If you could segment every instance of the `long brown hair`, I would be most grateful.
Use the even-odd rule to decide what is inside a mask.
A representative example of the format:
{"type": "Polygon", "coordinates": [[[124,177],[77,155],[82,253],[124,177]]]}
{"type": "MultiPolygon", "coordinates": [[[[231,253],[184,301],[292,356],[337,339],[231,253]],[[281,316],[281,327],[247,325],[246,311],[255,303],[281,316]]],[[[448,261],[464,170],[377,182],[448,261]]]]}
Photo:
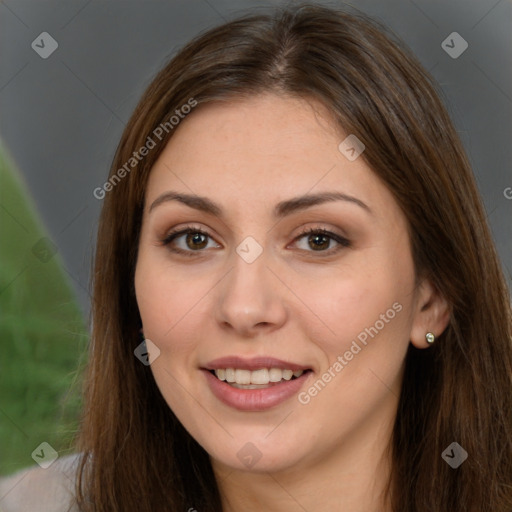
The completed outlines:
{"type": "Polygon", "coordinates": [[[392,465],[388,491],[394,512],[471,511],[511,512],[512,506],[512,345],[510,298],[467,157],[432,79],[407,49],[379,24],[364,15],[310,5],[275,10],[271,15],[245,16],[208,31],[185,46],[152,81],[125,128],[109,175],[118,177],[105,194],[98,234],[93,281],[93,326],[81,432],[77,448],[83,455],[76,485],[81,511],[170,511],[194,508],[202,512],[221,512],[221,500],[208,455],[185,430],[161,396],[149,368],[138,361],[132,352],[140,342],[141,323],[134,292],[134,275],[146,184],[151,168],[175,130],[168,121],[175,111],[192,100],[198,104],[270,92],[315,99],[326,105],[344,133],[355,134],[367,147],[362,156],[391,191],[408,220],[417,279],[427,277],[451,305],[451,320],[446,330],[428,351],[409,347],[401,396],[391,445],[392,465]],[[161,139],[133,168],[125,165],[160,125],[168,123],[161,139]],[[454,470],[440,456],[454,440],[466,450],[469,459],[454,470]],[[130,172],[118,173],[123,166],[130,172]]]}

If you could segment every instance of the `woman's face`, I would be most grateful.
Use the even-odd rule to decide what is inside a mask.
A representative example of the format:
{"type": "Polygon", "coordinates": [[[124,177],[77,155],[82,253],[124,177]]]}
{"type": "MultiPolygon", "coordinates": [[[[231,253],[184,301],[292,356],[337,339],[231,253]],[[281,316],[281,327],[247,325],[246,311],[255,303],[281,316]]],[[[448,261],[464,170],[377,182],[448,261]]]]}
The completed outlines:
{"type": "Polygon", "coordinates": [[[321,460],[375,448],[391,431],[399,395],[405,355],[414,328],[419,329],[420,292],[414,286],[415,276],[405,217],[389,191],[350,145],[338,147],[349,134],[339,134],[323,107],[312,102],[269,94],[233,102],[201,105],[181,123],[152,170],[148,183],[135,279],[136,294],[145,336],[161,351],[150,366],[161,393],[182,424],[213,458],[214,464],[242,470],[273,471],[310,466],[321,460]]]}

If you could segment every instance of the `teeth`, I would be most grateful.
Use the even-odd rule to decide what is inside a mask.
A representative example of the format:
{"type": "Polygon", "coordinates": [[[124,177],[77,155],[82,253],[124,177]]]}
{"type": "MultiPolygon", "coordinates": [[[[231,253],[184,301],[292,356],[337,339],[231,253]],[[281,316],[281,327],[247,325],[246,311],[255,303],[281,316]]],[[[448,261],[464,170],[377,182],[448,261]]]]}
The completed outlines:
{"type": "Polygon", "coordinates": [[[254,371],[250,372],[251,374],[250,378],[251,384],[268,384],[269,382],[269,371],[266,369],[261,369],[254,371]]]}
{"type": "Polygon", "coordinates": [[[293,375],[293,371],[291,370],[286,369],[282,371],[283,378],[288,381],[289,380],[291,379],[293,375]]]}
{"type": "MultiPolygon", "coordinates": [[[[228,383],[232,383],[235,382],[235,370],[231,368],[229,368],[225,370],[225,378],[228,383]]],[[[217,376],[220,378],[218,375],[217,376]]]]}
{"type": "MultiPolygon", "coordinates": [[[[235,388],[238,385],[250,386],[248,385],[266,385],[270,383],[275,383],[279,382],[283,379],[287,381],[291,380],[293,376],[298,378],[305,372],[302,370],[293,371],[289,369],[282,370],[277,368],[273,368],[267,369],[265,368],[253,371],[241,369],[226,368],[228,369],[219,369],[215,370],[215,374],[220,380],[235,384],[235,388]]],[[[246,389],[251,389],[250,387],[246,389]]]]}
{"type": "Polygon", "coordinates": [[[235,382],[238,384],[250,384],[251,382],[251,371],[247,370],[237,369],[235,371],[235,382]]]}
{"type": "Polygon", "coordinates": [[[282,378],[282,371],[281,369],[273,368],[269,370],[269,378],[270,382],[279,382],[282,378]]]}

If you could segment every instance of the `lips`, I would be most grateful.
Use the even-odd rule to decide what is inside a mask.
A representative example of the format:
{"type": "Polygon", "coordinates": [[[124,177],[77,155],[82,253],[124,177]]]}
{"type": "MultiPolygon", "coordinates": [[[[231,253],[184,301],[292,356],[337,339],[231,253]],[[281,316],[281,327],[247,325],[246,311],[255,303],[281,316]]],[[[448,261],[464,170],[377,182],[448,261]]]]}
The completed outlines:
{"type": "Polygon", "coordinates": [[[230,356],[211,361],[202,369],[210,389],[215,397],[226,405],[241,411],[262,411],[279,405],[300,391],[305,382],[313,374],[310,367],[269,357],[260,357],[245,359],[235,356],[230,356]],[[252,377],[257,375],[259,384],[253,382],[252,377]]]}

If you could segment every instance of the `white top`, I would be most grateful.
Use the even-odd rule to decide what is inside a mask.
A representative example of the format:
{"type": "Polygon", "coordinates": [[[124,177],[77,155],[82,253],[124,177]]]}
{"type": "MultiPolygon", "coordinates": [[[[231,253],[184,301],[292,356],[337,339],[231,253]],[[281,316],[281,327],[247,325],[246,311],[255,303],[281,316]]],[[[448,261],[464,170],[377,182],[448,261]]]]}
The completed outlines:
{"type": "Polygon", "coordinates": [[[0,512],[77,512],[77,506],[73,504],[74,500],[75,478],[78,460],[78,455],[74,454],[59,458],[46,469],[39,467],[25,469],[7,477],[0,478],[0,512]]]}

